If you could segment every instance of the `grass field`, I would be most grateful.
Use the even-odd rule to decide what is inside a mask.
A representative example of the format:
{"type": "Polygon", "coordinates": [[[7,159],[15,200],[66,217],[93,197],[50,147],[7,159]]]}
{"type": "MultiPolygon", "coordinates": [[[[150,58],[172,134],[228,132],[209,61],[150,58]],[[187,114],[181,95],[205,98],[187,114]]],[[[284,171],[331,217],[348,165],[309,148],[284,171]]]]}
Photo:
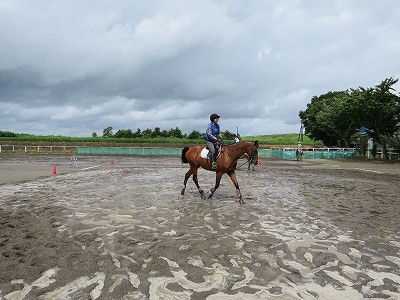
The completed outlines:
{"type": "MultiPolygon", "coordinates": [[[[127,145],[130,144],[167,144],[171,145],[192,144],[203,144],[205,139],[190,139],[170,138],[172,137],[164,138],[160,137],[154,138],[114,138],[92,137],[76,137],[54,136],[19,135],[15,137],[0,137],[0,143],[5,144],[11,144],[16,142],[19,144],[23,143],[30,144],[39,144],[43,143],[48,144],[66,145],[75,144],[108,144],[114,146],[121,144],[127,145]]],[[[298,141],[298,134],[279,134],[269,135],[247,136],[242,136],[240,140],[258,140],[260,144],[265,146],[288,145],[296,145],[298,141]]],[[[314,141],[305,135],[301,141],[302,145],[316,147],[323,146],[321,141],[314,141]]],[[[224,140],[224,144],[229,144],[233,140],[224,140]]]]}
{"type": "MultiPolygon", "coordinates": [[[[258,139],[260,143],[260,144],[265,145],[295,145],[298,143],[299,139],[299,135],[297,134],[291,133],[293,134],[276,134],[270,135],[248,136],[244,136],[243,139],[246,140],[258,139]]],[[[315,141],[311,140],[308,136],[303,135],[303,137],[300,141],[302,145],[319,147],[324,145],[321,141],[315,141]]]]}

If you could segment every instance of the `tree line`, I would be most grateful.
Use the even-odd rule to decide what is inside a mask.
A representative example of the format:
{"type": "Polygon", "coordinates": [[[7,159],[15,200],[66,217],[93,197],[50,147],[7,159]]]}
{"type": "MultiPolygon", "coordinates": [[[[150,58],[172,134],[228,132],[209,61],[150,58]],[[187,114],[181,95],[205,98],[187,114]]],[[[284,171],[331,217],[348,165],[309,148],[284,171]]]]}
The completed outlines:
{"type": "Polygon", "coordinates": [[[0,137],[17,137],[17,134],[9,131],[1,131],[0,129],[0,137]]]}
{"type": "Polygon", "coordinates": [[[388,145],[398,149],[400,134],[400,97],[394,93],[393,85],[399,81],[391,77],[384,80],[375,87],[367,88],[361,87],[344,91],[331,91],[325,94],[313,97],[305,110],[298,113],[306,133],[310,138],[323,141],[326,146],[340,146],[349,147],[353,141],[363,142],[364,148],[367,139],[372,137],[375,150],[378,143],[382,145],[382,150],[386,158],[387,148],[388,145]]]}
{"type": "MultiPolygon", "coordinates": [[[[104,127],[102,137],[107,138],[167,138],[171,137],[176,138],[201,139],[204,138],[205,134],[195,130],[188,134],[182,132],[178,127],[167,130],[162,130],[158,127],[151,129],[148,128],[142,131],[139,127],[135,132],[130,129],[120,129],[113,133],[113,126],[109,126],[105,128],[104,127]]],[[[221,132],[223,139],[231,139],[233,135],[230,131],[226,130],[221,132]]],[[[91,137],[97,137],[97,133],[93,132],[91,137]]]]}

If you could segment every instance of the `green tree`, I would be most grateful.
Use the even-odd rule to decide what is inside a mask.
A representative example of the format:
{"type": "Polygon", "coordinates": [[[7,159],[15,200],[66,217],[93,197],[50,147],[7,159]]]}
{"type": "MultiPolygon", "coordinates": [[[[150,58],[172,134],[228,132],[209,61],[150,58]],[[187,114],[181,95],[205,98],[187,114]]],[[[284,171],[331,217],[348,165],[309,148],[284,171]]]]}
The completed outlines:
{"type": "Polygon", "coordinates": [[[223,132],[222,130],[221,135],[224,140],[232,140],[233,138],[233,133],[229,132],[231,131],[226,130],[224,131],[223,132]]]}
{"type": "Polygon", "coordinates": [[[92,137],[95,137],[93,138],[97,137],[97,133],[96,132],[92,132],[92,137]]]}
{"type": "Polygon", "coordinates": [[[16,137],[17,135],[18,134],[8,131],[0,131],[0,137],[16,137]]]}
{"type": "Polygon", "coordinates": [[[151,135],[152,138],[160,137],[161,135],[161,131],[159,127],[155,127],[151,135]]]}
{"type": "Polygon", "coordinates": [[[171,128],[169,131],[169,135],[170,137],[183,138],[183,135],[181,130],[177,127],[174,129],[171,128]]]}
{"type": "Polygon", "coordinates": [[[371,130],[368,133],[372,138],[382,145],[382,151],[385,159],[388,159],[386,143],[388,137],[392,137],[399,128],[400,116],[400,97],[393,93],[394,90],[393,85],[398,82],[399,79],[389,78],[384,80],[374,88],[366,89],[362,89],[365,95],[365,100],[362,107],[362,116],[365,126],[371,130]]]}
{"type": "Polygon", "coordinates": [[[153,133],[152,129],[147,128],[147,129],[144,130],[141,135],[143,138],[151,138],[152,136],[152,131],[153,133]]]}
{"type": "Polygon", "coordinates": [[[119,138],[133,138],[134,136],[134,135],[131,129],[126,129],[128,130],[118,130],[114,135],[114,137],[119,138]]]}
{"type": "Polygon", "coordinates": [[[359,112],[360,106],[359,98],[355,96],[353,92],[342,92],[344,93],[337,94],[328,105],[324,105],[322,110],[318,113],[318,117],[321,124],[322,129],[329,135],[333,145],[349,147],[352,141],[354,134],[360,126],[361,121],[359,112]]]}
{"type": "Polygon", "coordinates": [[[108,138],[113,136],[112,128],[113,129],[111,126],[109,126],[103,129],[103,137],[108,138]]]}
{"type": "Polygon", "coordinates": [[[162,130],[160,134],[162,138],[163,137],[165,138],[168,137],[168,131],[166,130],[162,130]]]}
{"type": "Polygon", "coordinates": [[[188,136],[189,139],[199,139],[203,136],[202,135],[199,131],[195,130],[193,130],[188,136]]]}
{"type": "Polygon", "coordinates": [[[340,135],[335,123],[335,109],[344,105],[344,103],[335,103],[341,101],[337,99],[346,98],[347,92],[339,91],[341,92],[329,92],[320,96],[315,96],[311,98],[311,103],[307,104],[307,110],[298,112],[305,129],[305,133],[311,138],[315,140],[321,140],[325,145],[330,146],[336,145],[340,135]]]}
{"type": "Polygon", "coordinates": [[[386,136],[392,136],[397,129],[400,118],[399,115],[400,106],[399,97],[392,93],[393,89],[392,87],[399,79],[388,78],[374,88],[363,89],[365,88],[351,89],[350,91],[334,92],[330,92],[319,97],[315,96],[311,99],[311,103],[307,104],[307,110],[298,112],[305,128],[305,132],[310,138],[323,141],[326,146],[340,145],[349,146],[353,136],[362,125],[369,128],[368,134],[377,142],[382,144],[384,154],[386,154],[386,143],[382,140],[386,136]]]}
{"type": "Polygon", "coordinates": [[[137,128],[136,132],[133,134],[134,137],[139,138],[142,136],[142,133],[140,128],[137,128]]]}

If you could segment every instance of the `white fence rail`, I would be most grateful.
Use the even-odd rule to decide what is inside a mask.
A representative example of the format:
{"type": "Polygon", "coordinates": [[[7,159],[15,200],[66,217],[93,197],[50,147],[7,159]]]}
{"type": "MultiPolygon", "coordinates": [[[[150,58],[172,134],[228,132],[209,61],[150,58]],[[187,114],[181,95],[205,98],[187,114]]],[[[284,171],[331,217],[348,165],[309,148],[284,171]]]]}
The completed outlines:
{"type": "Polygon", "coordinates": [[[0,145],[0,153],[6,152],[19,153],[70,153],[74,153],[76,148],[76,146],[49,146],[45,145],[41,146],[31,146],[11,145],[0,145]]]}

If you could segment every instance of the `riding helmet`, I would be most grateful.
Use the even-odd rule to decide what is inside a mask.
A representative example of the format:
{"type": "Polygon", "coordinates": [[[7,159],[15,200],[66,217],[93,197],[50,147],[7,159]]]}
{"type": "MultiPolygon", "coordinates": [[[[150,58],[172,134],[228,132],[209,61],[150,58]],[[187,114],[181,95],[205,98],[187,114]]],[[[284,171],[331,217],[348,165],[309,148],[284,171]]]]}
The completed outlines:
{"type": "Polygon", "coordinates": [[[213,119],[219,118],[221,117],[217,114],[214,113],[210,115],[210,121],[212,122],[215,120],[213,119]]]}

